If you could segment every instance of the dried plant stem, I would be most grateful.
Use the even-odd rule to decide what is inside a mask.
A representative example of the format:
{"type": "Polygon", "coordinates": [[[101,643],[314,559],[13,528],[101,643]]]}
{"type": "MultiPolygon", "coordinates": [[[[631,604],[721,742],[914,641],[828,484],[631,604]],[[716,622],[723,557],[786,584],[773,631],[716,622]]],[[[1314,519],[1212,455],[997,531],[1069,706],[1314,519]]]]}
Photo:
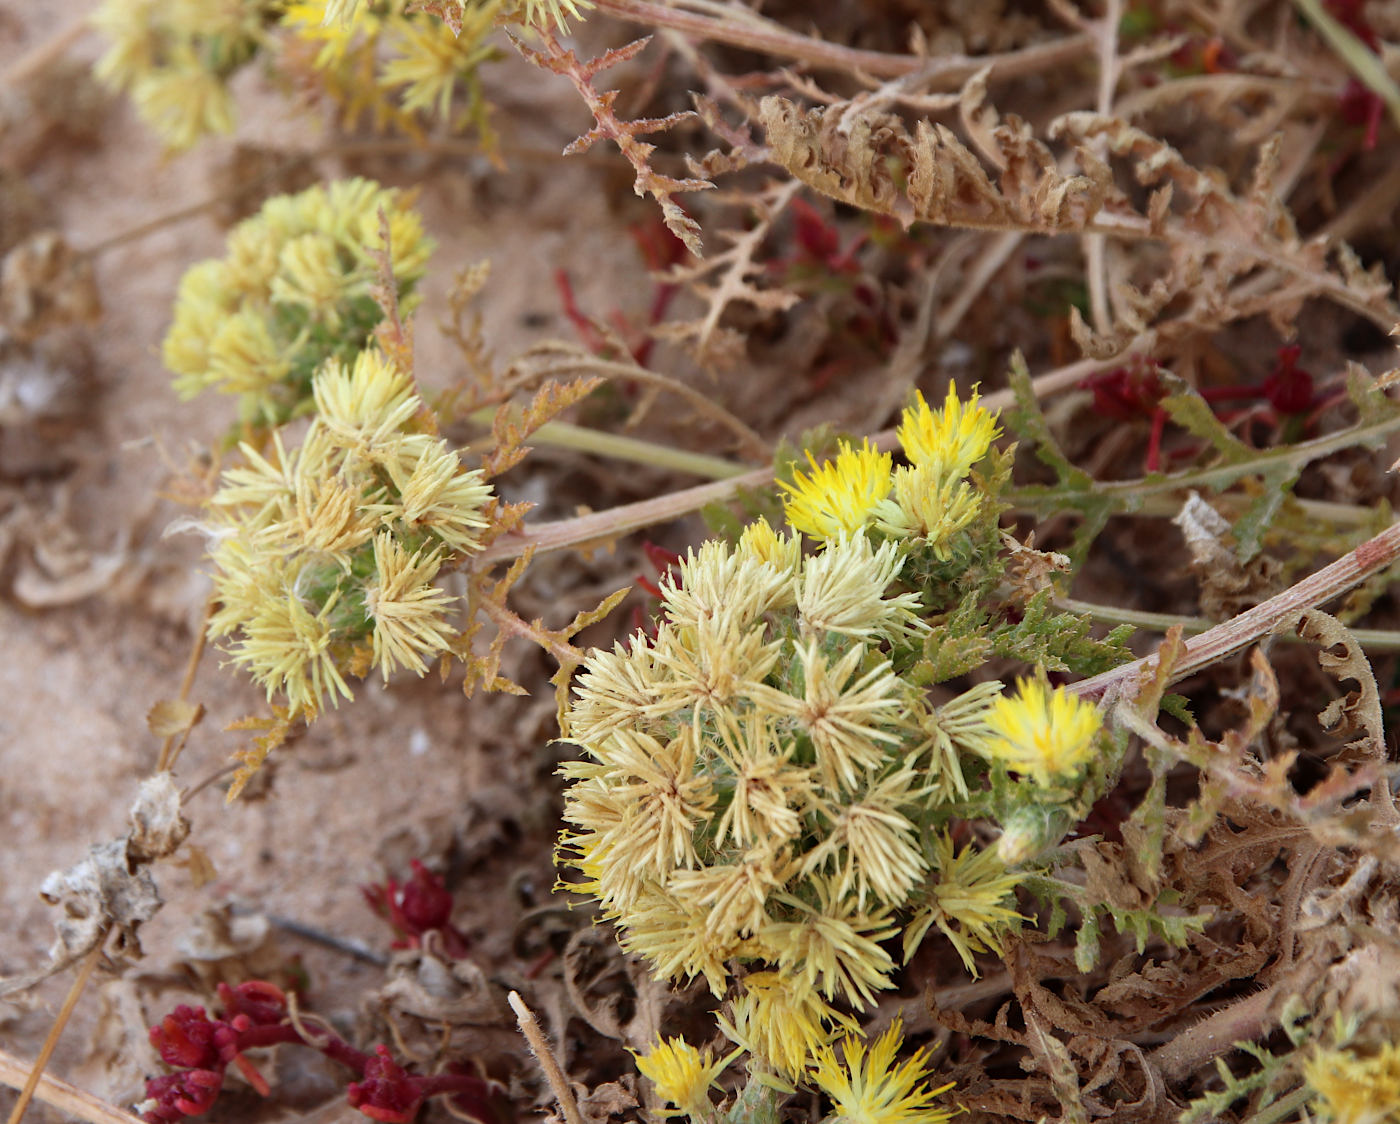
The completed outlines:
{"type": "MultiPolygon", "coordinates": [[[[177,698],[182,702],[187,700],[206,645],[208,623],[214,609],[214,599],[208,599],[205,605],[201,620],[194,636],[177,698]]],[[[195,723],[191,722],[178,734],[168,735],[164,740],[156,768],[157,773],[173,768],[195,723]]]]}
{"type": "Polygon", "coordinates": [[[557,1099],[567,1124],[585,1124],[565,1074],[556,1060],[534,1015],[517,992],[511,991],[508,996],[508,1000],[517,1017],[518,1024],[557,1099]]]}
{"type": "MultiPolygon", "coordinates": [[[[51,1075],[41,1075],[33,1093],[33,1098],[87,1124],[142,1124],[139,1118],[114,1107],[85,1091],[51,1075]]],[[[0,1049],[0,1084],[17,1089],[24,1085],[34,1070],[12,1055],[0,1049]]]]}
{"type": "MultiPolygon", "coordinates": [[[[488,563],[516,558],[532,547],[538,552],[547,552],[595,542],[605,542],[623,534],[678,518],[709,504],[730,500],[744,488],[761,488],[772,482],[774,471],[770,465],[731,478],[565,520],[537,523],[521,534],[503,536],[474,557],[477,562],[488,563]]],[[[1085,359],[1048,372],[1033,380],[1033,390],[1039,398],[1075,385],[1087,375],[1125,363],[1127,351],[1107,360],[1085,359]]],[[[1013,406],[1015,398],[1009,389],[988,394],[982,401],[987,409],[995,411],[1013,406]]],[[[873,436],[872,441],[881,449],[892,449],[897,443],[892,427],[873,436]]],[[[1148,332],[1128,350],[1150,352],[1154,335],[1148,332]]]]}
{"type": "MultiPolygon", "coordinates": [[[[1121,17],[1121,0],[1106,0],[1104,12],[1097,25],[1099,79],[1096,109],[1101,116],[1111,116],[1120,71],[1118,59],[1118,28],[1121,17]]],[[[1101,233],[1089,233],[1083,239],[1091,314],[1096,332],[1106,336],[1113,330],[1108,291],[1107,260],[1107,238],[1101,233]]],[[[1099,137],[1094,140],[1094,149],[1101,159],[1107,154],[1107,138],[1099,137]]]]}
{"type": "Polygon", "coordinates": [[[597,11],[648,27],[671,29],[698,38],[746,48],[764,54],[852,72],[861,72],[876,78],[893,78],[919,71],[926,75],[927,88],[956,89],[981,68],[990,66],[992,79],[1009,78],[1061,66],[1093,49],[1093,36],[1086,34],[1066,37],[1014,51],[981,57],[951,56],[938,60],[938,65],[930,70],[928,60],[909,54],[894,54],[849,48],[793,32],[771,21],[755,18],[715,17],[643,0],[596,0],[597,11]]]}
{"type": "Polygon", "coordinates": [[[49,1062],[65,1027],[102,954],[108,932],[104,930],[83,961],[76,975],[21,1089],[19,1097],[8,1119],[8,1124],[19,1124],[43,1077],[43,1073],[49,1062]]]}
{"type": "MultiPolygon", "coordinates": [[[[1303,610],[1320,606],[1394,563],[1400,555],[1400,523],[1396,523],[1349,553],[1267,601],[1186,641],[1184,653],[1171,670],[1174,682],[1235,653],[1293,621],[1303,610]]],[[[1156,654],[1071,685],[1068,689],[1084,697],[1110,700],[1142,674],[1150,674],[1156,665],[1156,654]]]]}
{"type": "MultiPolygon", "coordinates": [[[[1198,635],[1214,627],[1216,622],[1203,618],[1127,609],[1069,598],[1055,598],[1054,605],[1061,610],[1080,614],[1105,623],[1127,623],[1142,631],[1165,633],[1171,628],[1179,626],[1185,635],[1198,635]]],[[[1362,648],[1372,653],[1400,651],[1400,631],[1349,628],[1348,633],[1362,648]]],[[[1301,638],[1285,635],[1281,640],[1301,642],[1301,638]]]]}
{"type": "Polygon", "coordinates": [[[1005,233],[977,247],[977,258],[964,273],[956,294],[935,320],[935,334],[940,340],[949,338],[968,311],[981,295],[994,276],[998,273],[1026,238],[1025,234],[1015,231],[1005,233]]]}

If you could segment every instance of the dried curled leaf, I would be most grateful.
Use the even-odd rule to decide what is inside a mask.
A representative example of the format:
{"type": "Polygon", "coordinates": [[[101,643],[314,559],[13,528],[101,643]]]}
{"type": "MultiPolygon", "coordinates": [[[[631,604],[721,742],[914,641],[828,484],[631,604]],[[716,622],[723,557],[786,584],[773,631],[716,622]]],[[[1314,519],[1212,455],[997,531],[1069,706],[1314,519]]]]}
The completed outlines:
{"type": "Polygon", "coordinates": [[[848,102],[805,111],[777,95],[762,99],[759,113],[774,160],[809,186],[850,205],[891,216],[907,227],[915,221],[978,229],[1035,231],[1045,233],[1083,230],[1109,201],[1124,204],[1106,167],[1083,152],[1084,173],[1062,174],[1050,149],[1033,137],[1028,124],[1011,114],[1004,121],[982,101],[984,82],[975,79],[964,88],[963,119],[973,122],[978,146],[995,168],[995,182],[980,158],[946,126],[920,119],[912,137],[898,118],[883,113],[848,114],[848,102]]]}
{"type": "Polygon", "coordinates": [[[1339,620],[1320,610],[1310,609],[1303,612],[1296,626],[1298,634],[1302,639],[1319,647],[1317,658],[1320,667],[1339,682],[1354,681],[1359,688],[1333,701],[1317,716],[1323,728],[1345,734],[1358,733],[1362,736],[1347,747],[1367,759],[1382,761],[1386,760],[1386,743],[1379,689],[1369,661],[1351,633],[1339,620]]]}
{"type": "Polygon", "coordinates": [[[1247,562],[1241,562],[1229,544],[1234,537],[1230,523],[1193,490],[1172,521],[1181,531],[1192,556],[1192,568],[1200,584],[1199,600],[1203,614],[1213,620],[1223,620],[1236,615],[1279,592],[1282,567],[1278,560],[1267,554],[1257,554],[1247,562]]]}
{"type": "Polygon", "coordinates": [[[45,231],[14,247],[0,265],[0,322],[9,333],[22,340],[31,341],[61,326],[94,323],[102,313],[91,258],[76,252],[57,232],[45,231]]]}
{"type": "Polygon", "coordinates": [[[49,963],[40,970],[0,982],[0,995],[26,989],[73,963],[113,936],[108,949],[118,955],[141,956],[138,928],[161,908],[163,900],[148,867],[152,861],[173,854],[188,835],[189,823],[181,814],[179,792],[168,772],[161,772],[143,782],[130,810],[131,830],[123,837],[91,846],[86,857],[66,870],[51,872],[40,885],[40,896],[48,903],[60,907],[63,913],[55,923],[56,940],[49,953],[49,963]]]}

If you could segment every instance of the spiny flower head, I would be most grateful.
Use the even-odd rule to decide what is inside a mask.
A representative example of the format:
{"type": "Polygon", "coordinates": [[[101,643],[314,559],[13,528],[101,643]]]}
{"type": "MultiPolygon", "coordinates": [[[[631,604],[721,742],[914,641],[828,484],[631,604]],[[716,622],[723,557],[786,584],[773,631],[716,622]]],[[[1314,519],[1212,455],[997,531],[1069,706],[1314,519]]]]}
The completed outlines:
{"type": "Polygon", "coordinates": [[[804,558],[800,575],[795,579],[795,594],[799,623],[804,632],[837,633],[869,641],[920,633],[926,628],[919,615],[920,595],[910,591],[890,597],[884,596],[904,566],[904,556],[892,541],[876,547],[862,534],[835,537],[820,553],[804,558]]]}
{"type": "Polygon", "coordinates": [[[325,702],[351,697],[344,674],[377,666],[385,676],[401,666],[423,675],[431,658],[448,649],[457,632],[446,616],[455,599],[433,585],[444,558],[476,548],[473,530],[485,524],[480,512],[490,492],[477,471],[466,471],[443,440],[406,431],[421,406],[406,376],[377,354],[345,366],[331,361],[315,379],[313,399],[327,408],[327,417],[315,417],[300,445],[287,449],[278,433],[266,455],[244,444],[244,464],[226,471],[221,488],[211,500],[215,593],[219,606],[210,619],[210,636],[227,639],[228,652],[273,696],[283,694],[293,715],[315,716],[325,702]],[[400,464],[407,446],[415,463],[432,461],[436,483],[432,505],[410,500],[391,467],[400,464]]]}
{"type": "Polygon", "coordinates": [[[357,0],[298,0],[287,5],[280,23],[297,41],[316,48],[308,63],[322,88],[342,107],[348,125],[368,111],[378,129],[392,124],[415,133],[421,131],[420,113],[425,112],[452,127],[465,122],[452,114],[453,102],[464,96],[468,106],[465,118],[479,126],[488,145],[492,139],[485,126],[487,108],[479,92],[478,66],[498,55],[488,39],[497,22],[507,18],[509,6],[502,0],[430,0],[412,5],[403,0],[364,6],[357,0]]]}
{"type": "Polygon", "coordinates": [[[932,862],[938,878],[924,893],[926,904],[917,911],[904,935],[904,955],[907,963],[931,926],[936,925],[954,946],[968,971],[977,976],[974,952],[1001,951],[1001,938],[1025,919],[1014,910],[1014,892],[1021,875],[1007,870],[995,850],[981,850],[970,844],[958,852],[946,831],[932,836],[932,862]]]}
{"type": "Polygon", "coordinates": [[[815,1048],[809,1078],[831,1098],[834,1105],[833,1124],[942,1124],[954,1115],[953,1111],[935,1108],[934,1099],[952,1088],[952,1083],[930,1089],[925,1067],[926,1054],[923,1050],[896,1065],[896,1057],[902,1042],[902,1024],[898,1019],[869,1046],[859,1037],[849,1034],[842,1043],[842,1057],[838,1059],[834,1046],[822,1045],[815,1048]]]}
{"type": "MultiPolygon", "coordinates": [[[[403,310],[412,308],[414,287],[423,274],[432,244],[423,235],[421,222],[397,192],[358,177],[267,200],[260,212],[230,231],[227,256],[194,265],[180,282],[173,323],[162,346],[165,363],[176,375],[175,388],[187,397],[209,387],[243,396],[246,414],[271,422],[283,421],[309,402],[313,373],[329,358],[353,359],[361,352],[383,314],[370,293],[377,277],[377,253],[382,247],[380,213],[387,219],[393,270],[403,310]]],[[[352,387],[327,389],[336,399],[359,393],[368,376],[352,387]]]]}
{"type": "Polygon", "coordinates": [[[838,1028],[853,1034],[859,1031],[855,1020],[835,1010],[811,989],[798,986],[778,972],[763,971],[750,974],[743,979],[741,992],[732,1002],[729,1017],[718,1020],[720,1027],[727,1037],[789,1079],[797,1079],[804,1074],[811,1058],[830,1041],[838,1028]]]}
{"type": "MultiPolygon", "coordinates": [[[[513,3],[503,3],[498,0],[436,0],[423,6],[435,11],[458,34],[463,20],[476,13],[483,12],[527,25],[565,27],[566,19],[582,19],[582,13],[594,7],[591,0],[519,0],[513,3]]],[[[320,0],[326,25],[367,18],[361,10],[361,0],[320,0]]],[[[407,0],[394,0],[390,10],[397,13],[404,10],[407,0]]]]}
{"type": "Polygon", "coordinates": [[[970,793],[961,768],[961,755],[965,752],[983,754],[990,732],[987,720],[993,700],[1000,695],[1004,685],[997,680],[978,684],[941,706],[922,710],[918,713],[918,721],[927,736],[927,745],[934,763],[935,783],[947,783],[950,795],[965,799],[970,793]]]}
{"type": "Polygon", "coordinates": [[[633,1053],[639,1071],[652,1081],[662,1099],[682,1113],[693,1118],[700,1118],[711,1109],[708,1092],[731,1058],[725,1057],[716,1061],[710,1049],[698,1050],[680,1037],[673,1037],[668,1040],[660,1040],[643,1054],[633,1053]]]}
{"type": "Polygon", "coordinates": [[[1303,1077],[1315,1095],[1310,1107],[1326,1124],[1396,1124],[1400,1119],[1400,1043],[1386,1042],[1370,1053],[1359,1053],[1353,1048],[1317,1048],[1303,1065],[1303,1077]]]}
{"type": "Polygon", "coordinates": [[[1097,707],[1060,688],[1050,688],[1042,679],[1021,679],[1016,696],[1001,696],[994,701],[986,720],[988,736],[980,748],[985,756],[1010,770],[1028,776],[1042,786],[1062,784],[1073,779],[1092,758],[1096,738],[1102,726],[1102,716],[1097,707]]]}
{"type": "Polygon", "coordinates": [[[855,535],[871,521],[893,485],[892,455],[880,452],[866,440],[858,450],[843,441],[835,458],[818,464],[809,452],[810,474],[795,469],[792,484],[785,481],[779,484],[787,494],[784,500],[787,521],[796,530],[820,541],[855,535]]]}
{"type": "Polygon", "coordinates": [[[926,463],[912,466],[903,466],[894,471],[892,495],[876,506],[874,524],[883,532],[897,539],[918,539],[926,543],[939,561],[949,562],[957,535],[974,521],[982,509],[982,496],[965,482],[947,479],[937,464],[926,463]]]}
{"type": "Polygon", "coordinates": [[[999,434],[995,416],[979,405],[977,391],[964,403],[958,396],[955,384],[950,383],[942,410],[936,411],[930,408],[920,392],[916,392],[916,402],[904,410],[897,432],[900,444],[913,466],[930,468],[934,477],[944,482],[957,481],[968,475],[971,469],[988,451],[992,442],[999,434]]]}

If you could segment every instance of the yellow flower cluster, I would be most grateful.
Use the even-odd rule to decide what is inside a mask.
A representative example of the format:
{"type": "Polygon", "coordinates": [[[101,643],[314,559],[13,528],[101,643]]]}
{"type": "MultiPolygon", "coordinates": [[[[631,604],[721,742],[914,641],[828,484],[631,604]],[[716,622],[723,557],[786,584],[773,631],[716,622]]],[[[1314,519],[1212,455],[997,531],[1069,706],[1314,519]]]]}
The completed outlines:
{"type": "Polygon", "coordinates": [[[979,741],[978,749],[985,757],[1046,787],[1070,783],[1092,758],[1097,737],[1102,725],[1102,715],[1097,707],[1059,688],[1052,689],[1041,680],[1024,679],[1019,681],[1017,697],[1000,696],[994,701],[985,719],[990,736],[979,741]]]}
{"type": "Polygon", "coordinates": [[[982,498],[966,479],[973,466],[985,456],[998,433],[994,416],[979,405],[976,391],[966,404],[958,398],[955,386],[950,385],[942,410],[932,410],[919,393],[914,405],[904,410],[897,434],[909,465],[895,468],[890,454],[882,454],[867,442],[857,449],[843,442],[835,459],[818,465],[809,453],[811,472],[795,471],[793,483],[783,482],[788,523],[795,529],[821,541],[871,528],[897,539],[924,541],[940,561],[948,562],[957,536],[980,514],[982,498]]]}
{"type": "Polygon", "coordinates": [[[734,545],[708,541],[680,564],[678,578],[661,582],[662,618],[652,639],[638,632],[627,646],[589,654],[566,719],[566,733],[588,756],[566,765],[565,852],[621,929],[624,946],[651,961],[660,977],[704,976],[716,995],[725,993],[732,961],[753,963],[727,1024],[732,1037],[780,1072],[795,1078],[837,1025],[855,1029],[831,1005],[837,1001],[862,1009],[890,984],[895,965],[882,943],[901,930],[898,911],[911,906],[937,860],[927,823],[964,783],[941,775],[958,766],[936,743],[983,735],[985,730],[969,718],[940,723],[924,692],[897,676],[885,646],[924,631],[917,594],[890,592],[904,562],[896,542],[874,545],[864,533],[834,536],[818,554],[803,555],[800,538],[758,521],[734,545]]]}
{"type": "Polygon", "coordinates": [[[271,43],[279,28],[292,40],[292,48],[273,55],[282,67],[295,71],[298,42],[314,48],[311,66],[326,91],[352,118],[369,109],[379,127],[392,123],[413,130],[416,111],[425,111],[452,125],[453,102],[466,96],[470,119],[483,126],[485,107],[479,96],[477,67],[498,53],[486,40],[498,22],[560,26],[593,5],[586,0],[443,0],[427,5],[410,5],[404,0],[361,4],[361,0],[104,0],[92,20],[111,43],[94,70],[112,88],[130,93],[140,114],[172,150],[185,150],[207,135],[232,132],[235,116],[228,80],[271,43]]]}
{"type": "Polygon", "coordinates": [[[498,53],[486,42],[503,10],[500,0],[477,3],[466,0],[440,4],[442,19],[406,9],[405,2],[375,3],[362,7],[359,0],[294,0],[286,5],[280,24],[296,42],[312,49],[311,66],[324,90],[341,106],[348,121],[368,111],[378,129],[392,123],[413,130],[413,114],[420,110],[434,115],[445,124],[453,124],[453,104],[465,95],[479,126],[485,109],[476,90],[477,68],[498,53]]]}
{"type": "Polygon", "coordinates": [[[111,43],[94,68],[98,78],[113,88],[130,93],[141,115],[172,150],[184,150],[209,133],[229,133],[233,127],[233,103],[228,87],[229,78],[252,58],[264,40],[265,29],[281,5],[271,0],[104,0],[92,20],[111,43]]]}
{"type": "Polygon", "coordinates": [[[429,661],[447,648],[457,633],[446,617],[455,599],[432,584],[444,559],[476,548],[490,489],[477,470],[467,471],[444,440],[413,429],[421,405],[408,377],[372,350],[348,364],[331,361],[314,377],[316,414],[300,446],[287,450],[277,433],[269,457],[243,444],[244,466],[229,470],[212,500],[216,610],[209,624],[210,637],[224,638],[233,662],[246,667],[271,698],[281,693],[293,715],[313,717],[325,703],[352,696],[344,675],[351,669],[377,666],[385,676],[401,666],[423,675],[429,661]]]}
{"type": "Polygon", "coordinates": [[[403,309],[412,308],[414,286],[422,276],[433,244],[423,234],[421,220],[398,193],[365,179],[353,178],[270,199],[260,211],[230,231],[226,257],[201,262],[187,271],[179,286],[173,322],[162,345],[165,364],[176,374],[175,389],[187,397],[209,387],[242,395],[248,413],[267,422],[281,422],[308,403],[313,373],[329,358],[350,359],[364,347],[383,314],[370,292],[378,273],[375,255],[383,249],[379,213],[387,217],[393,269],[403,309]]]}
{"type": "Polygon", "coordinates": [[[1318,1048],[1303,1066],[1303,1077],[1316,1095],[1309,1107],[1320,1124],[1400,1124],[1400,1043],[1386,1042],[1369,1055],[1360,1054],[1349,1048],[1318,1048]]]}
{"type": "MultiPolygon", "coordinates": [[[[432,6],[450,26],[456,28],[475,11],[482,10],[499,15],[503,20],[536,26],[565,27],[567,19],[581,19],[584,12],[593,8],[592,0],[486,0],[439,0],[432,6]]],[[[346,23],[360,16],[362,0],[324,0],[325,23],[346,23]]],[[[379,3],[373,7],[398,12],[405,8],[408,0],[393,0],[392,4],[379,3]]]]}

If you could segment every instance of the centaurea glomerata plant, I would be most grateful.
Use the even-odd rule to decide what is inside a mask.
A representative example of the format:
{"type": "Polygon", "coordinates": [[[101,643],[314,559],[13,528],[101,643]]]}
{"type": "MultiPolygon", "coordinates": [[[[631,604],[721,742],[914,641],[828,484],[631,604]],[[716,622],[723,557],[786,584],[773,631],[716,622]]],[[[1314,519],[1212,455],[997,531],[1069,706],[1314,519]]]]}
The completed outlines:
{"type": "MultiPolygon", "coordinates": [[[[993,415],[951,389],[940,410],[917,398],[897,430],[907,465],[865,443],[798,473],[785,485],[788,528],[754,521],[732,545],[715,539],[692,551],[661,584],[657,630],[591,656],[578,678],[564,731],[584,756],[568,763],[563,853],[582,878],[570,888],[593,895],[620,929],[623,946],[648,961],[660,978],[700,977],[729,1004],[719,1023],[766,1081],[806,1083],[825,1090],[849,1119],[938,1118],[919,1057],[896,1066],[897,1028],[865,1050],[854,1017],[893,985],[899,965],[888,945],[900,937],[905,961],[935,928],[970,969],[1019,924],[1016,866],[1057,840],[1043,836],[1010,850],[979,843],[971,822],[1006,823],[1023,807],[1077,809],[1102,778],[1098,711],[1035,678],[1012,697],[987,680],[936,706],[926,689],[960,574],[971,574],[988,601],[980,621],[989,655],[1018,629],[995,614],[1001,592],[997,493],[1005,461],[991,449],[998,430],[993,415]]],[[[717,1061],[674,1039],[638,1060],[663,1097],[694,1119],[704,1118],[717,1061]]]]}

